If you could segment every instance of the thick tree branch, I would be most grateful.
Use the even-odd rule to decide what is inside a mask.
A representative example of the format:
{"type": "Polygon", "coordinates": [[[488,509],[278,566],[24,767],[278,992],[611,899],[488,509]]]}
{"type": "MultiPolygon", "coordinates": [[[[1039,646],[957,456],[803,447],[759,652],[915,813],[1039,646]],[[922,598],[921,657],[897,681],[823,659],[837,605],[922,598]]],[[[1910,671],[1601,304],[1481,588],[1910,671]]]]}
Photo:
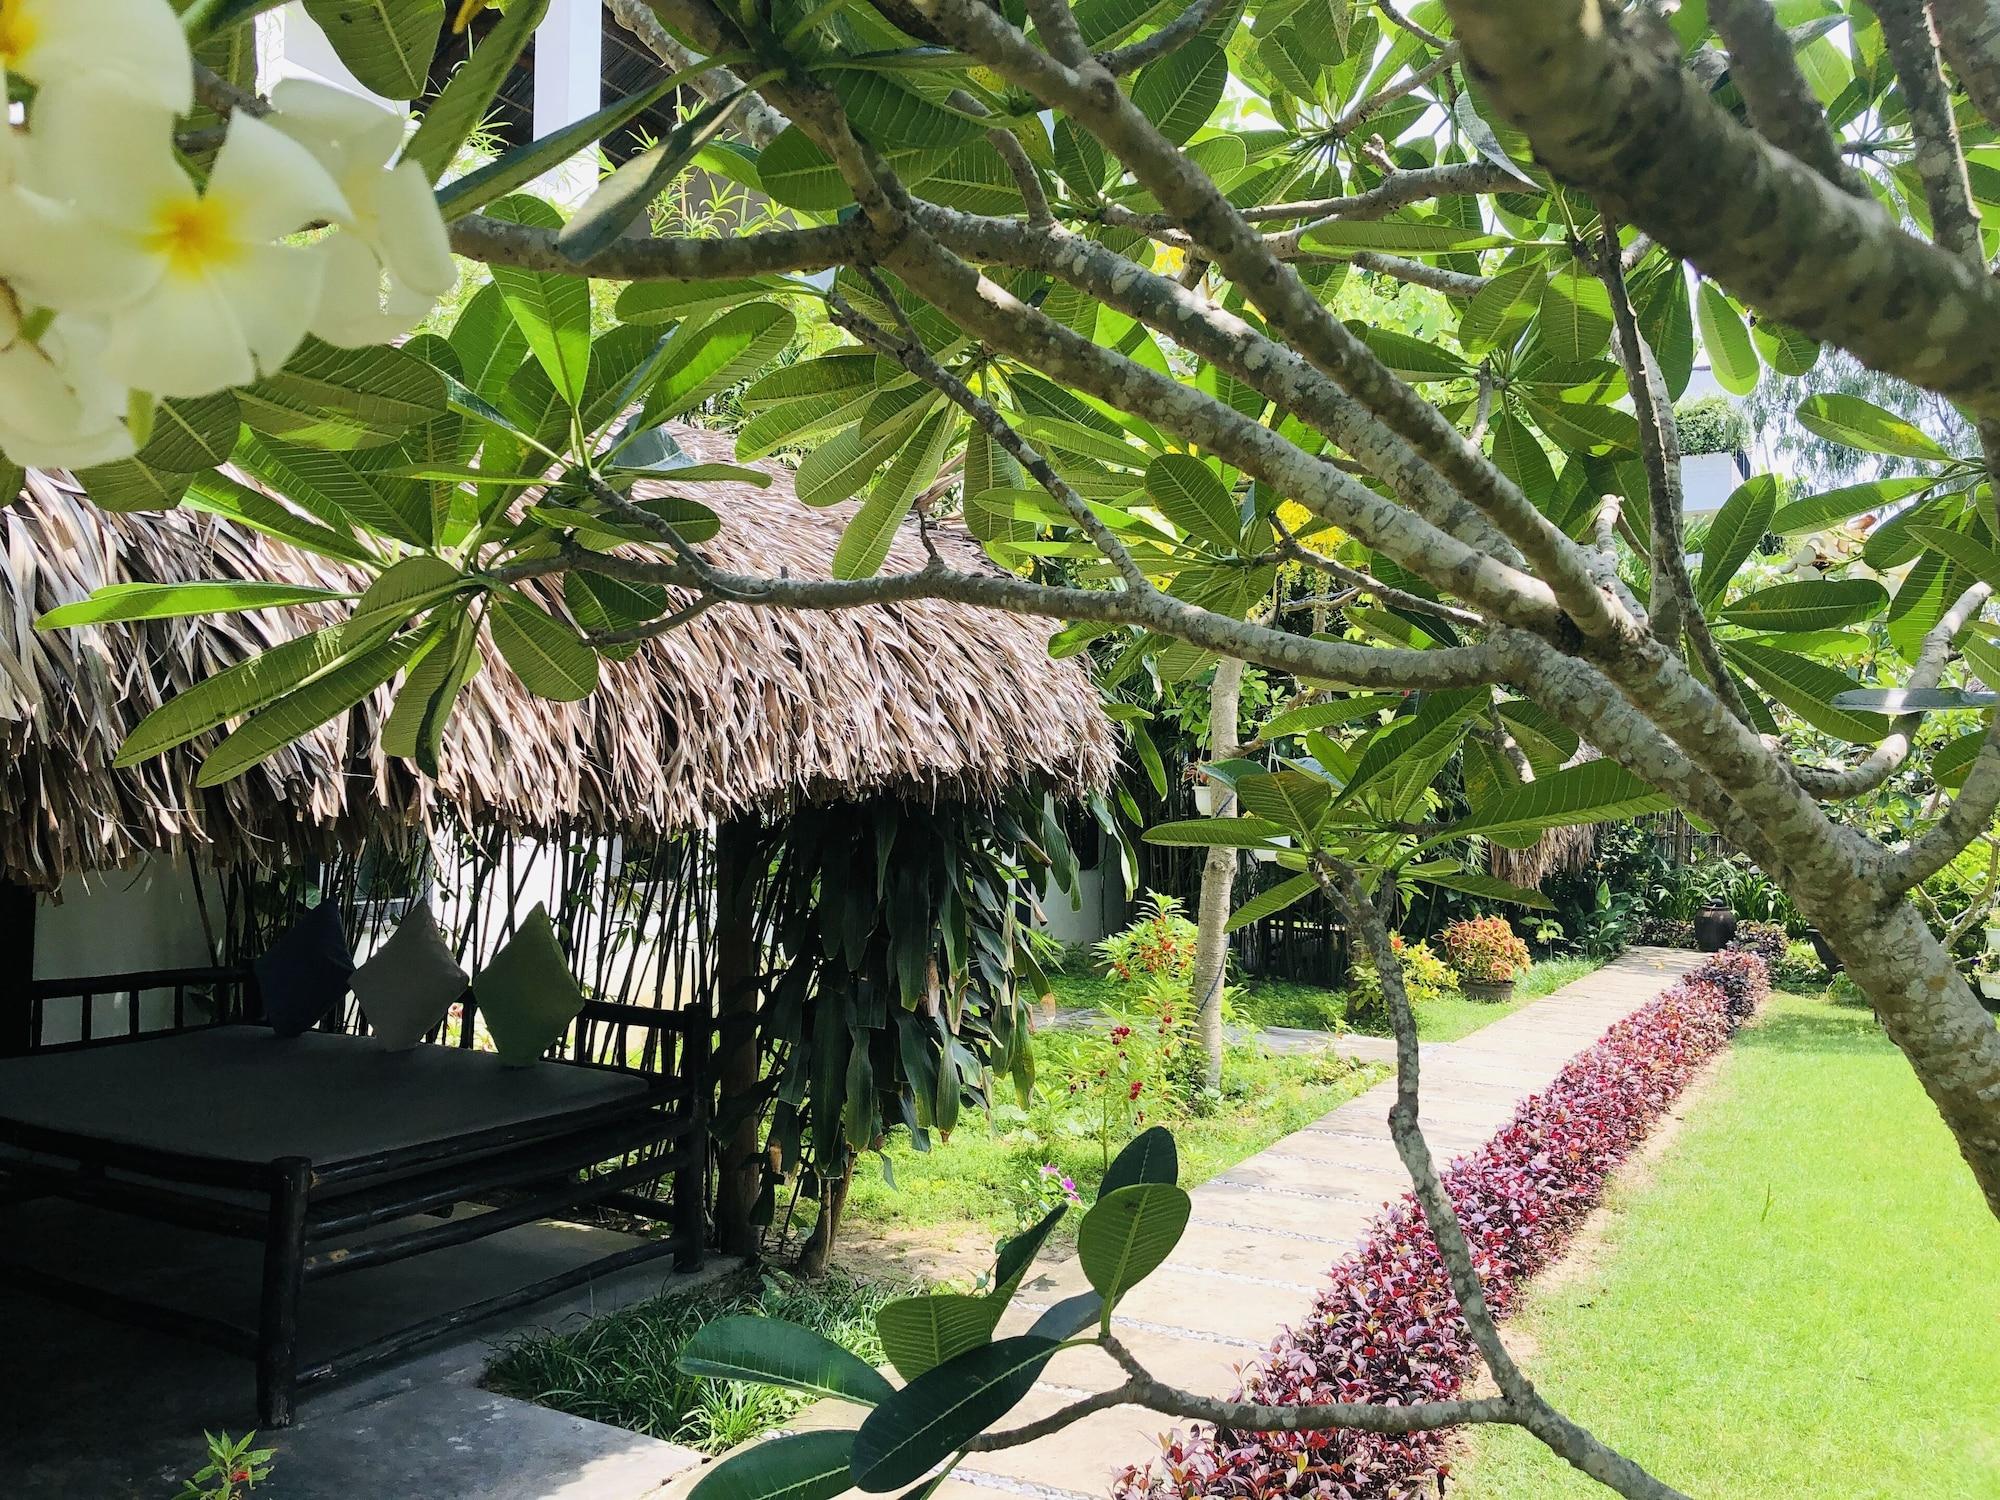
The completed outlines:
{"type": "MultiPolygon", "coordinates": [[[[646,0],[604,0],[606,10],[674,73],[690,68],[702,60],[670,35],[646,0]]],[[[743,92],[734,111],[744,139],[760,149],[771,143],[790,122],[755,90],[743,92]]],[[[711,102],[719,102],[743,88],[743,80],[725,66],[705,69],[689,79],[689,88],[711,102]]]]}
{"type": "Polygon", "coordinates": [[[1979,112],[1995,127],[2000,129],[2000,4],[1992,0],[1930,0],[1929,10],[1945,55],[1979,112]]]}
{"type": "Polygon", "coordinates": [[[1956,256],[1976,261],[1981,258],[1979,218],[1973,205],[1969,176],[1937,48],[1922,0],[1871,0],[1895,71],[1915,145],[1912,163],[1923,185],[1935,243],[1956,256]]]}
{"type": "Polygon", "coordinates": [[[1506,118],[1529,135],[1539,160],[1625,222],[1634,223],[1766,314],[1849,350],[1866,364],[1952,397],[1981,415],[2000,415],[2000,288],[1976,268],[1905,233],[1878,204],[1845,194],[1814,170],[1731,119],[1682,68],[1678,44],[1657,20],[1638,7],[1614,9],[1598,0],[1545,0],[1528,7],[1509,0],[1445,0],[1471,72],[1506,118]]]}
{"type": "Polygon", "coordinates": [[[1767,0],[1709,0],[1709,17],[1730,49],[1730,75],[1747,103],[1752,123],[1772,144],[1792,154],[1849,194],[1865,195],[1868,189],[1858,173],[1841,159],[1823,109],[1799,69],[1793,44],[1767,0]]]}
{"type": "Polygon", "coordinates": [[[854,263],[864,240],[855,225],[838,224],[821,228],[774,230],[733,238],[669,237],[619,240],[586,261],[574,261],[557,249],[555,232],[473,214],[449,224],[450,245],[457,254],[492,265],[624,281],[680,281],[817,271],[854,263]]]}
{"type": "Polygon", "coordinates": [[[1171,21],[1141,40],[1120,48],[1098,54],[1097,61],[1112,76],[1123,76],[1136,71],[1145,64],[1167,55],[1190,41],[1222,11],[1228,0],[1196,0],[1171,21]]]}

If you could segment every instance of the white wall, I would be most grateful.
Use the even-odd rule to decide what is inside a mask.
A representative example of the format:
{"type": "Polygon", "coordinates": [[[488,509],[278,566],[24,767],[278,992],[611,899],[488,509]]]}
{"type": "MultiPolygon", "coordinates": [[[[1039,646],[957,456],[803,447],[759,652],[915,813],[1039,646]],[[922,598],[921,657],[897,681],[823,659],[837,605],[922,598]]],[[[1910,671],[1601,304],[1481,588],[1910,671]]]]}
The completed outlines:
{"type": "MultiPolygon", "coordinates": [[[[185,864],[161,857],[147,857],[128,869],[65,880],[53,900],[43,899],[36,910],[33,976],[38,979],[60,979],[165,968],[206,966],[213,961],[195,895],[193,877],[185,864]]],[[[42,1040],[51,1044],[74,1039],[81,1033],[80,1003],[54,1000],[45,1013],[42,1040]]],[[[120,1032],[128,1026],[128,1002],[124,997],[100,996],[93,1003],[93,1034],[120,1032]]],[[[171,993],[148,993],[140,996],[141,1027],[162,1025],[171,1017],[171,993]]],[[[206,892],[212,918],[221,920],[221,891],[210,879],[206,892]]]]}

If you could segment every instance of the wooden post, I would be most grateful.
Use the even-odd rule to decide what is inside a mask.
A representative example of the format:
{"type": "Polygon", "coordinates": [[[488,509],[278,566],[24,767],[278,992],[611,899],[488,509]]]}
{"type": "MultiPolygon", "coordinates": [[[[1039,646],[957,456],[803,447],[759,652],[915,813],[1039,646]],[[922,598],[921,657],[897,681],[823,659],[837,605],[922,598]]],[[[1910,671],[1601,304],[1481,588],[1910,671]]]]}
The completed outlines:
{"type": "Polygon", "coordinates": [[[35,1011],[28,992],[34,976],[35,934],[37,895],[30,887],[0,878],[0,1056],[21,1056],[31,1051],[35,1043],[35,1011]]]}
{"type": "MultiPolygon", "coordinates": [[[[759,960],[756,925],[758,831],[753,823],[737,820],[718,829],[716,848],[716,1005],[721,1034],[713,1083],[726,1107],[752,1097],[758,1089],[760,1040],[757,1025],[759,960]]],[[[718,1165],[716,1221],[718,1242],[724,1253],[754,1258],[759,1254],[759,1232],[752,1220],[763,1177],[758,1152],[759,1113],[751,1113],[721,1147],[718,1165]]]]}
{"type": "Polygon", "coordinates": [[[269,1217],[266,1234],[257,1347],[257,1389],[260,1424],[267,1429],[290,1426],[297,1379],[299,1302],[303,1278],[305,1225],[311,1178],[311,1163],[303,1157],[286,1157],[272,1162],[269,1217]]]}

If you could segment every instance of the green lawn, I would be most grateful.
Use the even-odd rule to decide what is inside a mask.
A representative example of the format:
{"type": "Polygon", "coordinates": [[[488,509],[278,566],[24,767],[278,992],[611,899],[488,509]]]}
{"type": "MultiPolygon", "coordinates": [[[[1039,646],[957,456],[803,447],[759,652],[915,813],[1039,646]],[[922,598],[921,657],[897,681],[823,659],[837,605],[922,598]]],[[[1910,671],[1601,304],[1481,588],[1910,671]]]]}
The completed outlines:
{"type": "MultiPolygon", "coordinates": [[[[1569,1414],[1682,1490],[1709,1500],[1990,1500],[2000,1493],[2000,1231],[1909,1069],[1865,1009],[1780,995],[1736,1044],[1721,1074],[1657,1164],[1611,1194],[1603,1252],[1554,1269],[1511,1326],[1537,1384],[1569,1414]]],[[[1592,1500],[1604,1494],[1515,1430],[1477,1433],[1453,1489],[1464,1500],[1592,1500]]]]}

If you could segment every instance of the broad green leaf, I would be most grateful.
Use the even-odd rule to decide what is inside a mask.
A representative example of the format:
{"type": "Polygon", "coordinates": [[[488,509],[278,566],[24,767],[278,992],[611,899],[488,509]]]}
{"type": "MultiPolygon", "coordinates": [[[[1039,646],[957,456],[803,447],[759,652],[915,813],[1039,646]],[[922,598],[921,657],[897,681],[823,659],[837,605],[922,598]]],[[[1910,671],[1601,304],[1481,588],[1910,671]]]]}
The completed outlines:
{"type": "Polygon", "coordinates": [[[1586,268],[1573,262],[1557,271],[1548,281],[1541,302],[1541,337],[1543,346],[1563,360],[1587,360],[1597,358],[1608,347],[1613,319],[1609,295],[1603,283],[1586,268]]]}
{"type": "Polygon", "coordinates": [[[429,183],[436,184],[490,108],[500,88],[548,10],[549,0],[511,0],[497,25],[477,44],[468,60],[454,70],[440,94],[423,110],[419,125],[404,148],[401,160],[419,162],[429,183]]]}
{"type": "Polygon", "coordinates": [[[419,643],[416,633],[407,633],[371,647],[263,707],[219,744],[203,761],[196,784],[205,787],[226,783],[313,730],[353,708],[396,674],[419,643]]]}
{"type": "Polygon", "coordinates": [[[40,616],[35,627],[44,630],[123,621],[176,618],[243,611],[351,598],[351,594],[304,585],[240,581],[206,581],[166,584],[126,583],[103,586],[85,599],[61,606],[40,616]]]}
{"type": "Polygon", "coordinates": [[[567,625],[536,604],[515,593],[504,591],[495,594],[488,625],[496,648],[530,693],[556,701],[575,701],[587,697],[597,686],[599,671],[597,654],[567,625]]]}
{"type": "Polygon", "coordinates": [[[2000,589],[2000,553],[1962,532],[1926,525],[1912,525],[1909,532],[1926,546],[1944,555],[1996,589],[2000,589]]]}
{"type": "Polygon", "coordinates": [[[1780,482],[1775,476],[1761,475],[1744,482],[1729,496],[1710,525],[1695,586],[1697,598],[1706,606],[1720,598],[1732,578],[1772,524],[1780,492],[1780,482]]]}
{"type": "Polygon", "coordinates": [[[1790,326],[1765,320],[1759,322],[1753,331],[1754,342],[1765,363],[1781,374],[1796,378],[1808,374],[1817,363],[1821,347],[1819,342],[1790,326]]]}
{"type": "Polygon", "coordinates": [[[1299,874],[1268,888],[1237,907],[1228,919],[1226,930],[1232,932],[1270,916],[1289,907],[1318,889],[1317,878],[1310,874],[1299,874]]]}
{"type": "Polygon", "coordinates": [[[235,394],[226,390],[202,397],[162,400],[154,411],[151,435],[135,456],[141,463],[156,469],[188,474],[226,462],[235,446],[241,422],[235,394]]]}
{"type": "Polygon", "coordinates": [[[800,290],[780,276],[762,276],[686,283],[668,282],[633,282],[622,289],[616,304],[616,316],[623,323],[666,323],[705,315],[784,290],[800,290]]]}
{"type": "Polygon", "coordinates": [[[888,554],[898,527],[908,514],[917,494],[936,479],[954,432],[953,412],[942,408],[926,419],[874,486],[849,521],[835,549],[831,567],[832,576],[838,579],[867,578],[879,571],[888,554]]]}
{"type": "Polygon", "coordinates": [[[498,286],[490,282],[472,296],[453,325],[448,339],[459,359],[464,387],[490,401],[501,400],[510,377],[529,353],[526,339],[507,307],[505,297],[498,286]]]}
{"type": "Polygon", "coordinates": [[[1814,531],[1884,507],[1931,487],[1937,480],[1928,476],[1907,476],[1866,482],[1800,498],[1779,508],[1769,523],[1769,530],[1781,535],[1814,531]]]}
{"type": "Polygon", "coordinates": [[[177,746],[226,721],[265,707],[343,658],[339,627],[333,626],[295,638],[195,683],[148,714],[126,737],[118,751],[113,765],[126,767],[177,746]]]}
{"type": "Polygon", "coordinates": [[[1108,1326],[1112,1306],[1125,1293],[1164,1263],[1184,1232],[1193,1207],[1189,1194],[1175,1184],[1139,1183],[1102,1194],[1085,1215],[1077,1231],[1080,1263],[1092,1286],[1105,1300],[1104,1320],[1108,1326]]]}
{"type": "MultiPolygon", "coordinates": [[[[557,392],[574,408],[581,404],[591,355],[590,298],[588,281],[582,277],[529,270],[497,264],[490,270],[514,319],[557,392]]],[[[489,217],[542,229],[560,230],[564,221],[551,206],[521,194],[496,201],[488,210],[489,217]]]]}
{"type": "Polygon", "coordinates": [[[677,333],[662,358],[660,371],[647,398],[642,422],[649,426],[675,417],[755,373],[785,349],[795,333],[796,321],[788,307],[763,301],[734,308],[696,330],[685,326],[686,338],[677,333]]]}
{"type": "Polygon", "coordinates": [[[349,453],[293,444],[247,432],[240,439],[235,461],[286,499],[333,528],[357,524],[373,532],[416,546],[427,545],[431,518],[428,497],[411,484],[393,479],[383,480],[364,471],[349,453]]]}
{"type": "Polygon", "coordinates": [[[1186,453],[1164,453],[1152,459],[1145,470],[1146,492],[1164,515],[1180,530],[1225,552],[1235,552],[1242,542],[1242,520],[1232,495],[1206,462],[1186,453]]]}
{"type": "Polygon", "coordinates": [[[1951,790],[1959,789],[1988,737],[1988,732],[1984,727],[1957,737],[1941,745],[1931,759],[1929,768],[1931,776],[1939,785],[1951,790]]]}
{"type": "Polygon", "coordinates": [[[295,513],[271,497],[218,471],[195,475],[183,502],[188,508],[214,514],[307,551],[364,565],[375,561],[371,552],[350,536],[295,513]]]}
{"type": "Polygon", "coordinates": [[[1324,821],[1333,801],[1333,788],[1327,781],[1306,771],[1287,768],[1271,772],[1256,772],[1236,778],[1235,790],[1246,813],[1275,823],[1299,837],[1311,836],[1324,821]]]}
{"type": "Polygon", "coordinates": [[[1546,452],[1530,428],[1516,416],[1511,406],[1503,406],[1492,425],[1492,456],[1495,463],[1537,508],[1547,513],[1557,496],[1557,479],[1546,452]]]}
{"type": "Polygon", "coordinates": [[[1546,274],[1539,263],[1529,262],[1496,275],[1467,302],[1459,324],[1459,340],[1468,356],[1477,357],[1497,347],[1510,346],[1541,307],[1546,274]]]}
{"type": "Polygon", "coordinates": [[[1067,1203],[1058,1203],[1027,1229],[999,1242],[989,1297],[1005,1303],[1011,1297],[1055,1226],[1067,1214],[1067,1203]]]}
{"type": "Polygon", "coordinates": [[[1815,434],[1842,445],[1862,451],[1928,460],[1949,460],[1950,454],[1911,422],[1861,398],[1837,393],[1810,395],[1797,407],[1797,420],[1815,434]]]}
{"type": "Polygon", "coordinates": [[[852,1488],[851,1459],[856,1433],[844,1428],[783,1434],[747,1445],[707,1468],[687,1495],[687,1500],[833,1500],[852,1488]]]}
{"type": "Polygon", "coordinates": [[[983,126],[965,114],[936,105],[885,71],[844,69],[833,76],[835,87],[841,96],[851,125],[868,141],[881,150],[957,146],[982,134],[983,126]]]}
{"type": "Polygon", "coordinates": [[[1000,1420],[1025,1397],[1060,1344],[1048,1338],[1019,1336],[972,1348],[922,1375],[872,1411],[854,1437],[851,1465],[853,1484],[866,1492],[885,1492],[915,1482],[974,1437],[1000,1420]]]}
{"type": "Polygon", "coordinates": [[[672,74],[548,135],[509,150],[491,162],[443,187],[437,194],[439,209],[447,220],[457,219],[515,191],[646,111],[684,82],[680,75],[672,74]]]}
{"type": "Polygon", "coordinates": [[[1820,731],[1854,743],[1872,743],[1881,739],[1889,730],[1889,720],[1879,715],[1853,712],[1833,706],[1835,696],[1857,686],[1849,677],[1811,658],[1747,642],[1725,642],[1723,649],[1731,661],[1772,698],[1820,731]]]}
{"type": "Polygon", "coordinates": [[[183,497],[192,479],[189,473],[158,469],[135,458],[126,458],[78,470],[74,476],[83,487],[93,504],[105,511],[124,513],[173,509],[183,497]]]}
{"type": "MultiPolygon", "coordinates": [[[[790,126],[763,150],[758,163],[760,178],[768,195],[784,206],[814,212],[830,213],[853,205],[852,193],[838,169],[824,151],[796,126],[790,126]]],[[[911,187],[945,164],[954,148],[950,146],[916,145],[886,149],[881,153],[888,166],[911,187]]]]}
{"type": "Polygon", "coordinates": [[[389,100],[415,100],[425,92],[430,62],[438,39],[442,8],[437,0],[304,0],[305,13],[321,28],[343,64],[366,89],[389,100]]]}
{"type": "Polygon", "coordinates": [[[1143,836],[1146,842],[1160,845],[1177,846],[1251,848],[1269,847],[1272,840],[1284,836],[1286,831],[1282,826],[1257,817],[1205,818],[1166,822],[1147,829],[1143,836]]]}
{"type": "Polygon", "coordinates": [[[855,1354],[810,1329],[766,1316],[739,1315],[714,1320],[701,1326],[683,1348],[674,1364],[685,1373],[708,1378],[757,1382],[873,1406],[893,1394],[893,1388],[879,1372],[855,1354]]]}
{"type": "Polygon", "coordinates": [[[1748,395],[1757,385],[1760,373],[1759,361],[1740,313],[1722,290],[1705,279],[1700,285],[1696,307],[1698,326],[1716,378],[1726,391],[1739,396],[1748,395]]]}
{"type": "Polygon", "coordinates": [[[1307,730],[1324,728],[1348,722],[1397,706],[1402,700],[1396,695],[1377,694],[1348,698],[1333,702],[1307,704],[1278,713],[1265,723],[1260,733],[1266,739],[1302,733],[1307,730]]]}
{"type": "Polygon", "coordinates": [[[363,594],[344,630],[343,639],[352,646],[378,631],[396,628],[419,612],[460,589],[467,581],[458,568],[441,558],[420,553],[401,560],[382,573],[363,594]]]}
{"type": "MultiPolygon", "coordinates": [[[[876,1314],[876,1331],[888,1361],[906,1381],[914,1380],[961,1353],[988,1341],[1005,1307],[1003,1303],[987,1297],[955,1293],[930,1293],[895,1299],[883,1305],[876,1314]]],[[[940,1079],[940,1093],[948,1085],[954,1100],[957,1095],[956,1079],[940,1079]]]]}
{"type": "Polygon", "coordinates": [[[1428,872],[1412,867],[1406,873],[1428,883],[1488,900],[1502,901],[1537,909],[1554,909],[1555,903],[1539,891],[1514,885],[1498,877],[1480,872],[1463,870],[1440,872],[1428,872]]]}
{"type": "Polygon", "coordinates": [[[557,248],[572,261],[583,262],[610,246],[648,209],[653,201],[687,168],[697,153],[728,124],[736,104],[746,90],[739,88],[688,116],[664,139],[620,165],[604,179],[557,235],[557,248]]]}
{"type": "Polygon", "coordinates": [[[1510,236],[1433,221],[1420,222],[1392,219],[1375,220],[1340,220],[1318,223],[1302,239],[1305,248],[1333,252],[1368,250],[1418,256],[1456,253],[1509,246],[1516,243],[1510,236]]]}
{"type": "Polygon", "coordinates": [[[1359,320],[1349,320],[1346,325],[1398,378],[1414,383],[1465,378],[1474,373],[1464,360],[1441,346],[1392,329],[1376,327],[1359,320]]]}
{"type": "Polygon", "coordinates": [[[1766,632],[1796,632],[1835,629],[1869,619],[1885,610],[1890,596],[1880,583],[1866,579],[1806,580],[1776,584],[1737,599],[1719,612],[1722,619],[1732,624],[1766,632]]]}
{"type": "Polygon", "coordinates": [[[1127,1143],[1113,1159],[1098,1189],[1098,1200],[1120,1188],[1140,1183],[1177,1184],[1179,1173],[1177,1147],[1171,1132],[1164,1127],[1155,1125],[1147,1128],[1127,1143]]]}
{"type": "Polygon", "coordinates": [[[1602,759],[1573,766],[1516,787],[1494,802],[1475,809],[1448,831],[1453,838],[1477,832],[1498,843],[1521,847],[1549,828],[1631,818],[1667,807],[1671,801],[1614,761],[1602,759]]]}
{"type": "Polygon", "coordinates": [[[370,448],[394,442],[410,429],[446,411],[445,379],[422,359],[389,345],[344,350],[309,337],[282,370],[235,391],[243,421],[255,431],[300,445],[331,450],[370,448]]]}
{"type": "Polygon", "coordinates": [[[439,772],[439,753],[443,732],[459,695],[483,665],[477,642],[477,630],[469,611],[461,608],[453,619],[436,624],[437,640],[414,658],[381,731],[380,743],[384,754],[413,760],[424,775],[435,777],[439,772]]]}
{"type": "Polygon", "coordinates": [[[852,498],[899,447],[925,408],[915,405],[908,410],[907,419],[887,425],[865,440],[857,427],[849,427],[816,446],[799,466],[796,488],[799,498],[809,506],[824,507],[852,498]]]}
{"type": "Polygon", "coordinates": [[[1221,101],[1228,78],[1228,61],[1221,45],[1203,36],[1141,67],[1133,80],[1131,102],[1166,138],[1180,146],[1207,122],[1221,101]]]}

